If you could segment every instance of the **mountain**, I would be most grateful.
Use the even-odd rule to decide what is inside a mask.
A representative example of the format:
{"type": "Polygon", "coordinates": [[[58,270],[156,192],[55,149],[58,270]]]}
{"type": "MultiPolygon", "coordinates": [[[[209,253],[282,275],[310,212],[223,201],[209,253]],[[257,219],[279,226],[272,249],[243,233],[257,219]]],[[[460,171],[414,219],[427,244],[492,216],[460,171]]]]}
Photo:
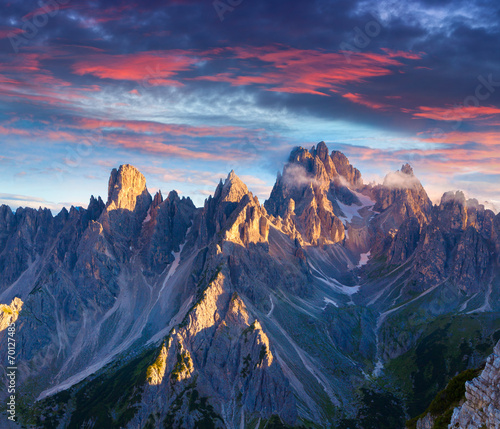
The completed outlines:
{"type": "MultiPolygon", "coordinates": [[[[454,375],[482,364],[500,339],[500,216],[459,192],[445,193],[439,205],[433,205],[409,164],[388,175],[380,185],[365,184],[360,173],[341,152],[330,152],[323,141],[310,149],[294,148],[268,199],[263,205],[232,170],[200,208],[172,190],[164,200],[162,193],[149,194],[144,176],[130,164],[111,171],[107,200],[91,197],[88,209],[72,207],[53,216],[49,210],[0,207],[0,341],[6,341],[8,324],[16,322],[17,416],[24,425],[35,427],[222,428],[299,427],[400,428],[408,418],[419,416],[454,375]]],[[[6,370],[7,348],[0,349],[0,361],[6,370]]]]}

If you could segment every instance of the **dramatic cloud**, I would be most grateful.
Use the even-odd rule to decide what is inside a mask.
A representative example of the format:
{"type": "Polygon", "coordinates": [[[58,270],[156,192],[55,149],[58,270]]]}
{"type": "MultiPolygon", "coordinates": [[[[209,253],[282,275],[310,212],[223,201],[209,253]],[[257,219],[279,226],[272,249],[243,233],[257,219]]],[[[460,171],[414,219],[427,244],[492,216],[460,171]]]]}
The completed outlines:
{"type": "MultiPolygon", "coordinates": [[[[498,199],[497,174],[500,168],[500,63],[495,56],[500,38],[500,4],[492,0],[420,1],[375,0],[288,2],[283,0],[243,2],[221,16],[210,1],[188,0],[164,2],[126,3],[116,0],[41,5],[36,1],[3,1],[0,23],[0,140],[3,192],[15,195],[34,195],[46,202],[77,199],[87,201],[89,193],[105,194],[109,168],[125,162],[172,172],[153,175],[154,188],[177,188],[185,194],[195,193],[197,205],[232,168],[248,180],[261,198],[269,191],[292,146],[309,146],[325,139],[330,147],[342,150],[367,178],[383,182],[385,174],[410,161],[422,182],[436,198],[445,190],[460,188],[484,201],[498,199]]],[[[399,175],[389,177],[399,187],[399,175]]],[[[299,180],[308,180],[298,171],[299,180]]]]}
{"type": "Polygon", "coordinates": [[[369,78],[392,74],[392,68],[401,67],[405,65],[395,58],[419,59],[420,55],[404,52],[396,52],[386,51],[382,54],[371,53],[335,52],[329,52],[317,50],[296,49],[285,46],[269,46],[254,48],[233,48],[228,51],[238,59],[250,61],[258,60],[260,65],[252,65],[236,71],[220,73],[214,76],[202,76],[197,79],[221,82],[226,82],[236,86],[255,84],[263,85],[269,91],[296,93],[306,93],[318,95],[329,95],[329,91],[338,93],[340,86],[353,82],[362,82],[369,78]],[[251,70],[253,74],[246,74],[251,70]],[[266,70],[263,74],[262,67],[266,70]]]}
{"type": "Polygon", "coordinates": [[[189,52],[175,50],[166,52],[158,51],[152,51],[121,55],[96,54],[74,64],[73,69],[76,74],[81,75],[90,74],[100,78],[135,81],[146,86],[178,86],[183,84],[176,77],[180,71],[186,71],[203,59],[189,56],[189,52]]]}

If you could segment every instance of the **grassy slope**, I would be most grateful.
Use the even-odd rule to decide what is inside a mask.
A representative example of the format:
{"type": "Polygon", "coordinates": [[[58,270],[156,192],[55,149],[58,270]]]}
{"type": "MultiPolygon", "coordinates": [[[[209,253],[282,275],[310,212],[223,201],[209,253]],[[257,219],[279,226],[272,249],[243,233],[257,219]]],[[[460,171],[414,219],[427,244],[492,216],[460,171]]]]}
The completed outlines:
{"type": "Polygon", "coordinates": [[[470,368],[470,357],[474,354],[477,359],[484,360],[492,351],[494,345],[500,337],[500,320],[490,313],[482,313],[474,315],[452,315],[442,316],[428,323],[414,348],[388,363],[385,369],[386,381],[401,387],[402,396],[406,398],[407,408],[410,417],[418,416],[425,410],[436,396],[454,376],[470,368]]]}
{"type": "Polygon", "coordinates": [[[479,375],[482,369],[470,369],[461,373],[452,379],[448,384],[445,389],[438,393],[424,413],[414,418],[407,422],[407,429],[416,429],[416,426],[418,419],[430,414],[436,418],[433,429],[447,429],[449,424],[451,421],[453,411],[465,397],[465,386],[466,382],[471,380],[479,375]]]}

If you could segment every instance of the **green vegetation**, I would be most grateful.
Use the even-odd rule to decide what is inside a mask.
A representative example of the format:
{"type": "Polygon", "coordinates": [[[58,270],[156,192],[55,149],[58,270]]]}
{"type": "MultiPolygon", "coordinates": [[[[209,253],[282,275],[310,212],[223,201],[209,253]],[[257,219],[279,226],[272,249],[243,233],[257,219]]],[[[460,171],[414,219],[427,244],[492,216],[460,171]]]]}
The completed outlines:
{"type": "Polygon", "coordinates": [[[345,419],[340,422],[337,429],[399,429],[404,425],[405,419],[402,402],[392,394],[388,392],[370,390],[363,388],[361,390],[361,406],[355,419],[345,419]]]}
{"type": "Polygon", "coordinates": [[[111,367],[106,371],[89,382],[85,381],[74,387],[69,391],[64,391],[38,404],[34,414],[36,418],[36,427],[51,428],[58,427],[58,423],[67,408],[73,412],[68,427],[84,427],[91,418],[95,427],[117,428],[125,426],[134,416],[137,411],[136,405],[140,400],[143,387],[146,381],[147,369],[154,361],[158,354],[158,349],[154,348],[145,351],[119,368],[111,367]]]}
{"type": "Polygon", "coordinates": [[[165,429],[174,429],[181,426],[185,415],[189,412],[190,416],[196,419],[194,428],[198,429],[215,429],[217,422],[223,422],[220,416],[216,413],[206,397],[200,397],[199,393],[196,389],[196,380],[194,380],[179,393],[170,407],[169,411],[163,423],[165,429]]]}
{"type": "Polygon", "coordinates": [[[257,365],[261,365],[267,353],[267,349],[266,345],[261,345],[261,348],[259,354],[259,361],[257,365]]]}
{"type": "Polygon", "coordinates": [[[244,378],[248,376],[250,369],[251,355],[249,354],[244,358],[243,359],[243,367],[241,371],[241,376],[244,378]]]}
{"type": "Polygon", "coordinates": [[[436,418],[433,429],[447,429],[450,422],[454,408],[458,406],[461,401],[465,396],[465,386],[466,382],[471,380],[479,375],[482,369],[473,370],[469,369],[461,373],[452,379],[448,384],[445,389],[438,393],[424,413],[414,418],[407,422],[407,428],[411,429],[415,429],[418,419],[425,417],[428,413],[436,418]]]}
{"type": "Polygon", "coordinates": [[[411,326],[414,317],[413,313],[406,312],[390,323],[395,329],[404,330],[410,335],[418,335],[417,344],[411,350],[388,363],[385,369],[386,381],[401,388],[402,395],[406,397],[407,410],[410,417],[418,416],[425,410],[440,391],[444,389],[449,381],[456,375],[468,369],[470,358],[486,358],[491,352],[500,331],[500,320],[491,318],[488,314],[474,315],[453,315],[441,316],[427,324],[417,323],[411,326]],[[422,329],[421,333],[411,332],[422,329]]]}
{"type": "MultiPolygon", "coordinates": [[[[298,426],[291,426],[286,424],[282,422],[281,418],[277,415],[273,414],[268,420],[259,419],[260,424],[257,426],[256,422],[254,429],[306,429],[306,426],[302,425],[298,426]]],[[[253,429],[252,423],[248,427],[253,429]]]]}
{"type": "Polygon", "coordinates": [[[188,350],[183,350],[177,353],[177,361],[171,373],[171,380],[175,381],[179,381],[181,377],[182,373],[189,371],[193,368],[193,364],[188,350]]]}
{"type": "Polygon", "coordinates": [[[162,354],[163,350],[163,349],[168,343],[170,336],[170,335],[165,338],[158,354],[158,356],[154,363],[147,368],[147,378],[148,382],[152,382],[151,381],[155,375],[156,374],[160,374],[164,373],[166,364],[165,359],[162,354]]]}

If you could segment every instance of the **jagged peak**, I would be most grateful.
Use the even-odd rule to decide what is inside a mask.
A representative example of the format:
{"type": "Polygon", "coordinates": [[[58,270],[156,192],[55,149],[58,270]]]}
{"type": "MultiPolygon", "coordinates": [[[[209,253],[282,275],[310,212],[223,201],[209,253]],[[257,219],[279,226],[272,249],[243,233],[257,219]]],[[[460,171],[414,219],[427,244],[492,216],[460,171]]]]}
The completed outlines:
{"type": "Polygon", "coordinates": [[[243,197],[249,193],[249,191],[247,187],[244,183],[236,174],[232,169],[224,182],[221,195],[223,201],[235,202],[239,202],[243,197]]]}
{"type": "Polygon", "coordinates": [[[298,146],[293,148],[290,154],[288,162],[291,163],[302,163],[307,160],[312,160],[313,156],[310,151],[305,148],[302,147],[302,146],[298,146]]]}
{"type": "Polygon", "coordinates": [[[159,206],[164,201],[163,196],[161,190],[159,190],[155,195],[153,199],[152,206],[153,209],[159,206]]]}
{"type": "Polygon", "coordinates": [[[456,191],[448,191],[444,193],[441,199],[441,205],[444,205],[448,203],[456,203],[460,205],[465,206],[466,204],[466,200],[465,195],[462,191],[458,190],[456,191]]]}
{"type": "Polygon", "coordinates": [[[413,169],[410,164],[406,163],[402,166],[401,171],[401,172],[405,174],[410,176],[414,176],[414,172],[413,169]]]}
{"type": "Polygon", "coordinates": [[[408,189],[421,190],[422,186],[419,180],[415,175],[412,167],[408,164],[404,164],[401,169],[402,170],[397,170],[387,174],[384,179],[383,186],[392,189],[408,189]]]}
{"type": "Polygon", "coordinates": [[[88,209],[89,209],[92,207],[98,207],[100,206],[104,207],[104,203],[99,195],[96,199],[92,194],[89,202],[88,209]]]}
{"type": "MultiPolygon", "coordinates": [[[[327,179],[332,180],[340,175],[346,179],[352,186],[357,186],[362,184],[361,173],[351,165],[346,155],[339,151],[333,150],[329,155],[329,150],[325,142],[321,141],[316,146],[312,146],[310,151],[300,146],[295,147],[291,152],[289,158],[288,163],[299,164],[303,166],[308,173],[314,173],[315,165],[317,170],[318,160],[322,163],[327,174],[327,179]]],[[[319,177],[316,179],[325,179],[325,177],[319,177]]]]}
{"type": "Polygon", "coordinates": [[[146,180],[143,174],[138,171],[140,170],[129,164],[125,164],[116,169],[116,168],[111,171],[108,187],[108,196],[107,207],[110,209],[126,209],[132,211],[135,209],[137,197],[138,197],[144,194],[149,195],[146,185],[146,180]]]}
{"type": "Polygon", "coordinates": [[[171,190],[168,195],[166,199],[170,201],[180,199],[177,191],[175,190],[171,190]]]}

